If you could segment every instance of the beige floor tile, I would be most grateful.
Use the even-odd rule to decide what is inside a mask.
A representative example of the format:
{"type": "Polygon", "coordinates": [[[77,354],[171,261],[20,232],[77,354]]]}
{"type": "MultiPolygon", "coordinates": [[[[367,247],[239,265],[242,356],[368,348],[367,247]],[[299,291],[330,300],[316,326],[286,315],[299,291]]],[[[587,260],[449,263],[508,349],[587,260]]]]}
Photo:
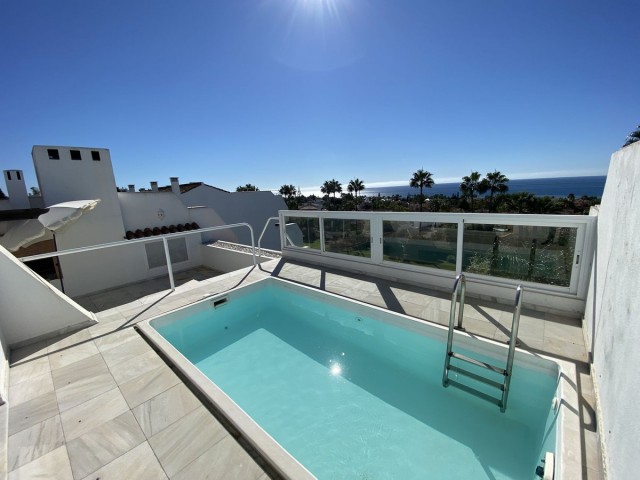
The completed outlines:
{"type": "Polygon", "coordinates": [[[56,399],[55,392],[51,391],[28,401],[24,402],[9,409],[9,435],[12,435],[23,430],[31,427],[45,420],[55,416],[59,413],[56,399]]]}
{"type": "Polygon", "coordinates": [[[117,458],[103,467],[83,479],[86,480],[122,480],[126,479],[145,480],[162,480],[167,478],[148,442],[144,442],[117,458]]]}
{"type": "Polygon", "coordinates": [[[56,449],[17,469],[9,473],[9,480],[22,480],[45,479],[68,480],[73,480],[73,477],[68,456],[67,451],[65,446],[61,446],[56,449]]]}
{"type": "MultiPolygon", "coordinates": [[[[110,349],[120,346],[129,341],[141,337],[132,327],[127,326],[127,327],[114,330],[107,332],[102,332],[100,336],[96,335],[94,341],[100,352],[104,352],[110,349]]],[[[122,324],[117,323],[110,324],[114,326],[122,324]]],[[[104,328],[110,326],[107,324],[104,328]]]]}
{"type": "Polygon", "coordinates": [[[87,341],[84,343],[78,344],[74,346],[64,348],[55,351],[49,355],[49,359],[52,370],[60,368],[85,359],[91,356],[99,353],[99,352],[93,341],[87,341]]]}
{"type": "Polygon", "coordinates": [[[68,442],[87,433],[105,423],[119,416],[129,410],[125,400],[117,387],[108,392],[61,413],[61,418],[66,440],[68,442]]]}
{"type": "Polygon", "coordinates": [[[27,361],[36,359],[47,355],[47,350],[48,344],[46,340],[43,340],[11,351],[10,356],[10,365],[14,365],[27,362],[27,361]]]}
{"type": "Polygon", "coordinates": [[[131,380],[138,376],[165,365],[164,361],[152,350],[147,351],[147,352],[132,358],[126,361],[119,362],[113,365],[109,365],[110,370],[116,381],[119,385],[131,380]]]}
{"type": "Polygon", "coordinates": [[[232,479],[255,480],[259,479],[264,473],[262,469],[251,457],[237,442],[233,437],[228,436],[217,443],[175,475],[171,480],[221,480],[232,479]]]}
{"type": "Polygon", "coordinates": [[[107,372],[91,376],[69,384],[60,388],[56,389],[56,395],[60,412],[63,412],[83,403],[104,393],[109,391],[117,386],[111,374],[107,372]]]}
{"type": "Polygon", "coordinates": [[[100,354],[95,354],[79,362],[68,365],[51,371],[55,388],[59,389],[78,381],[83,381],[89,378],[106,373],[109,373],[109,369],[100,354]]]}
{"type": "Polygon", "coordinates": [[[58,414],[27,429],[21,431],[13,435],[8,438],[8,468],[10,471],[20,467],[65,444],[61,422],[58,414]]]}
{"type": "Polygon", "coordinates": [[[130,338],[118,345],[101,351],[103,357],[106,363],[110,366],[122,362],[126,362],[138,356],[151,351],[151,348],[147,342],[134,330],[134,333],[137,337],[130,338]]]}
{"type": "Polygon", "coordinates": [[[150,438],[163,430],[192,411],[201,406],[200,402],[184,384],[181,383],[139,405],[132,409],[133,413],[146,436],[150,438]]]}
{"type": "Polygon", "coordinates": [[[48,340],[48,353],[51,353],[74,346],[79,345],[87,341],[92,340],[88,329],[83,329],[73,333],[61,335],[61,336],[48,340]]]}
{"type": "Polygon", "coordinates": [[[121,415],[68,442],[67,447],[73,473],[75,478],[83,478],[87,475],[101,468],[132,449],[146,440],[132,413],[128,411],[121,415]]]}
{"type": "Polygon", "coordinates": [[[128,404],[132,408],[162,393],[181,382],[175,373],[168,367],[168,366],[164,365],[160,367],[150,371],[120,385],[120,389],[128,404]]]}
{"type": "Polygon", "coordinates": [[[171,477],[201,455],[213,445],[229,434],[204,407],[199,407],[148,440],[166,473],[171,477]]]}
{"type": "Polygon", "coordinates": [[[35,377],[48,373],[51,369],[48,357],[40,357],[33,360],[29,360],[11,367],[9,371],[10,385],[14,385],[35,377]]]}
{"type": "Polygon", "coordinates": [[[554,338],[570,342],[579,345],[584,345],[584,337],[582,329],[580,326],[569,325],[545,321],[544,330],[544,334],[546,338],[554,338]]]}
{"type": "Polygon", "coordinates": [[[52,392],[54,389],[51,372],[46,373],[32,378],[27,381],[13,385],[9,390],[9,400],[12,408],[19,404],[37,397],[46,393],[52,392]]]}

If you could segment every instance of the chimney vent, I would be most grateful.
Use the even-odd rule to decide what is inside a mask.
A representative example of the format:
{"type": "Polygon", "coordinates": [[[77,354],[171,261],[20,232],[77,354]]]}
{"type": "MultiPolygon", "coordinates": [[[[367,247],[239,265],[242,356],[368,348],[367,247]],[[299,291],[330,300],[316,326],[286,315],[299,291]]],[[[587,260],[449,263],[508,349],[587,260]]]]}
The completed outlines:
{"type": "Polygon", "coordinates": [[[157,192],[158,190],[158,183],[157,181],[154,181],[150,182],[151,189],[153,192],[157,192]]]}
{"type": "Polygon", "coordinates": [[[129,184],[128,187],[128,192],[135,192],[135,185],[133,184],[129,184]]]}
{"type": "Polygon", "coordinates": [[[170,177],[171,189],[173,193],[179,196],[181,192],[180,193],[180,188],[179,181],[178,177],[170,177]]]}

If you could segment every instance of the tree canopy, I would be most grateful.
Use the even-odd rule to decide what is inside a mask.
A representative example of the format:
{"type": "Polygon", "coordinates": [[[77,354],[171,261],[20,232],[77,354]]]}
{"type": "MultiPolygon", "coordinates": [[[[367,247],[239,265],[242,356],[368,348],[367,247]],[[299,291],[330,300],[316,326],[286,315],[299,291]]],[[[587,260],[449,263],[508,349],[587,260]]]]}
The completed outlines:
{"type": "Polygon", "coordinates": [[[625,144],[624,143],[623,148],[632,144],[636,142],[640,141],[640,125],[638,125],[635,130],[630,133],[627,137],[625,144]]]}
{"type": "Polygon", "coordinates": [[[488,184],[486,180],[481,179],[481,175],[478,171],[474,171],[468,176],[462,177],[462,182],[459,187],[463,195],[464,196],[470,199],[471,207],[471,212],[475,211],[474,210],[473,205],[473,200],[476,193],[482,194],[486,192],[488,188],[488,184]]]}
{"type": "Polygon", "coordinates": [[[432,177],[432,173],[428,172],[423,169],[420,169],[415,172],[410,180],[410,187],[419,188],[420,194],[420,211],[422,211],[422,205],[424,201],[423,194],[423,188],[431,188],[434,184],[432,177]]]}
{"type": "Polygon", "coordinates": [[[259,191],[259,188],[249,183],[248,183],[243,186],[239,186],[236,188],[236,192],[251,191],[259,191]]]}

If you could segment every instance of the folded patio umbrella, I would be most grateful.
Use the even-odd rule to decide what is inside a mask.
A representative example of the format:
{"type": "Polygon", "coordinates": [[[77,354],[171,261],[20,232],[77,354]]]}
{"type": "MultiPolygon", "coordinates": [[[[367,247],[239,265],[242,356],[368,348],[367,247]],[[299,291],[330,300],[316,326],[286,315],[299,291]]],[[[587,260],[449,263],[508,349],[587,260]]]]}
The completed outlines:
{"type": "Polygon", "coordinates": [[[54,238],[52,234],[61,232],[74,223],[85,213],[96,207],[101,199],[94,200],[80,200],[60,203],[50,206],[48,212],[39,216],[38,219],[30,219],[24,221],[10,229],[5,235],[0,238],[0,244],[12,252],[37,242],[54,238]]]}

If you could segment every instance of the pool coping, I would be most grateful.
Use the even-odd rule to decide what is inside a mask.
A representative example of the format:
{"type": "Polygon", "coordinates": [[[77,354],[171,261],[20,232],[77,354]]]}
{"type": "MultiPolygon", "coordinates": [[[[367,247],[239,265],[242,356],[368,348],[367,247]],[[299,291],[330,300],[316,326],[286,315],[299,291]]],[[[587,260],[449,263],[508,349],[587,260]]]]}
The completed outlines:
{"type": "MultiPolygon", "coordinates": [[[[328,292],[322,291],[279,278],[267,277],[249,285],[242,286],[226,292],[214,295],[170,311],[141,322],[137,326],[140,332],[183,374],[190,384],[206,397],[212,404],[264,458],[273,468],[285,478],[298,479],[310,479],[317,478],[289,453],[212,381],[199,370],[151,326],[150,322],[200,303],[210,302],[238,291],[252,290],[264,282],[282,284],[290,288],[306,290],[313,294],[333,298],[339,302],[346,301],[351,302],[383,315],[399,316],[404,327],[412,325],[416,328],[409,328],[424,335],[424,324],[433,327],[434,336],[446,338],[447,327],[437,324],[328,292]]],[[[542,361],[549,361],[557,366],[559,396],[558,411],[559,427],[557,431],[556,448],[555,475],[550,478],[561,479],[581,478],[582,474],[580,431],[580,409],[576,367],[573,363],[519,349],[516,349],[516,358],[525,365],[539,369],[542,361]]],[[[454,331],[459,345],[494,356],[496,347],[506,351],[507,347],[502,343],[463,332],[454,331]]]]}

